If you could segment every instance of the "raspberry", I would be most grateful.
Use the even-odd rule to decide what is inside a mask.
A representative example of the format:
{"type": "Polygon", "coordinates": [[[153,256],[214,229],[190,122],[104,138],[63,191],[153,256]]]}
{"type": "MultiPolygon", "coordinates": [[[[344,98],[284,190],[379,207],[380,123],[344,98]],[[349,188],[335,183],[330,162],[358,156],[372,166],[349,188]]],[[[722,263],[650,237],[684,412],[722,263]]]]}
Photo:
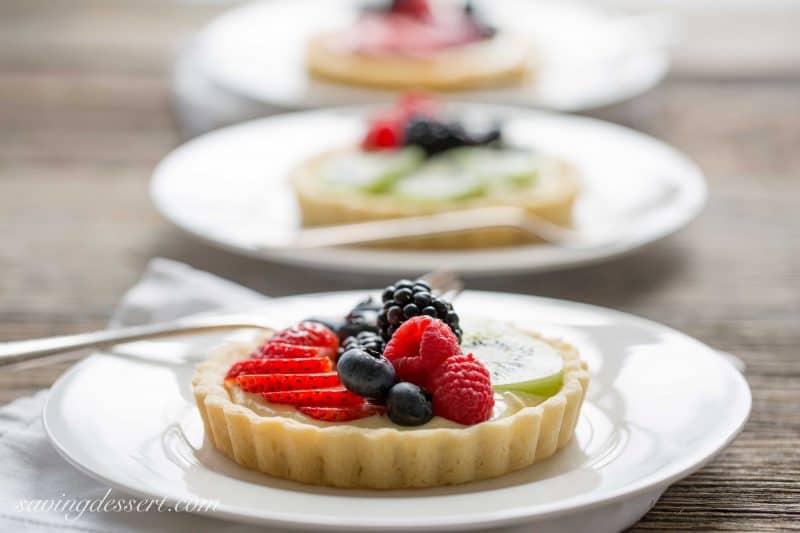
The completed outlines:
{"type": "Polygon", "coordinates": [[[487,420],[491,415],[494,404],[494,397],[488,370],[470,354],[466,355],[459,354],[448,358],[440,365],[430,381],[430,386],[434,415],[443,417],[461,424],[468,425],[479,423],[487,420]]]}
{"type": "Polygon", "coordinates": [[[447,324],[439,320],[426,315],[414,317],[406,321],[398,328],[384,350],[384,356],[394,365],[397,377],[401,380],[408,381],[427,388],[428,382],[435,369],[446,359],[460,352],[458,339],[447,324]]]}

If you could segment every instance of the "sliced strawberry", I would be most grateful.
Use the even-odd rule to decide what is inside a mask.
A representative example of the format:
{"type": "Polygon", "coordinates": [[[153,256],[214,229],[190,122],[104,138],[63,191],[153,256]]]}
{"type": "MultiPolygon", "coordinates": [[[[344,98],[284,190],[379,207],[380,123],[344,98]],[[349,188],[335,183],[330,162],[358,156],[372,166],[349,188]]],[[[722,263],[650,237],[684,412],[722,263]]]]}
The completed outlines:
{"type": "Polygon", "coordinates": [[[238,362],[232,365],[225,379],[231,379],[243,374],[297,373],[312,373],[329,372],[334,368],[331,359],[327,357],[309,357],[305,358],[267,358],[251,359],[238,362]]]}
{"type": "Polygon", "coordinates": [[[360,405],[341,408],[335,407],[313,407],[303,406],[296,408],[302,413],[314,419],[331,422],[344,422],[363,418],[377,414],[382,414],[386,411],[383,406],[367,403],[360,405]]]}
{"type": "Polygon", "coordinates": [[[338,374],[333,372],[325,373],[310,373],[300,374],[282,373],[241,375],[236,378],[237,385],[246,392],[256,393],[265,392],[328,388],[340,385],[338,374]]]}
{"type": "Polygon", "coordinates": [[[256,357],[267,358],[306,358],[329,357],[335,354],[327,348],[311,346],[305,346],[273,341],[270,340],[261,345],[258,350],[256,357]]]}
{"type": "Polygon", "coordinates": [[[313,390],[306,389],[302,390],[266,392],[261,394],[267,401],[275,403],[288,404],[296,406],[331,407],[345,407],[359,405],[365,403],[365,398],[347,390],[342,386],[333,388],[313,390]]]}
{"type": "Polygon", "coordinates": [[[302,346],[313,346],[327,349],[326,353],[335,354],[339,346],[338,338],[335,333],[323,325],[316,322],[305,321],[283,330],[275,333],[267,342],[277,342],[302,346]]]}

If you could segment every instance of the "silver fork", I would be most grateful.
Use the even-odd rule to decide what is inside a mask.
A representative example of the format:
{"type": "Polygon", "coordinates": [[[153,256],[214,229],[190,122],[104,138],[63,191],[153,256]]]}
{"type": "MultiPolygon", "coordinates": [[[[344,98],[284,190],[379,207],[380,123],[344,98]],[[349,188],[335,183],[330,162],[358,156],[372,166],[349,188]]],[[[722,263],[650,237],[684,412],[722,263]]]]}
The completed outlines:
{"type": "MultiPolygon", "coordinates": [[[[271,330],[275,328],[259,319],[256,314],[244,314],[211,316],[205,315],[185,318],[163,323],[152,324],[27,340],[0,343],[0,366],[8,365],[91,347],[106,347],[128,342],[175,336],[241,329],[258,329],[271,330]]],[[[440,270],[422,276],[431,286],[434,291],[450,299],[454,298],[463,290],[463,284],[453,272],[440,270]]]]}
{"type": "Polygon", "coordinates": [[[297,231],[285,246],[276,248],[289,250],[380,243],[417,237],[443,235],[479,229],[496,228],[512,228],[544,241],[561,247],[575,249],[590,249],[607,245],[613,241],[615,233],[611,228],[599,233],[595,231],[589,233],[560,226],[518,207],[483,207],[396,219],[377,220],[338,225],[304,228],[297,231]]]}

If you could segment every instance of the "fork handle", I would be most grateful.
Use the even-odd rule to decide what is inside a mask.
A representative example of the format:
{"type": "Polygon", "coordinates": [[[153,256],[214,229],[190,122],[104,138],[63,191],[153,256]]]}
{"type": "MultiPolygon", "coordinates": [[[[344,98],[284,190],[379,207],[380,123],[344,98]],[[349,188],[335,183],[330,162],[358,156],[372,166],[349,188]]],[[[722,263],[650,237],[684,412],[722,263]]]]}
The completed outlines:
{"type": "Polygon", "coordinates": [[[125,342],[188,334],[193,334],[244,328],[254,328],[253,324],[234,319],[228,322],[222,321],[217,317],[212,321],[205,321],[201,319],[185,320],[136,326],[27,340],[0,343],[0,366],[3,366],[85,348],[108,346],[125,342]]]}

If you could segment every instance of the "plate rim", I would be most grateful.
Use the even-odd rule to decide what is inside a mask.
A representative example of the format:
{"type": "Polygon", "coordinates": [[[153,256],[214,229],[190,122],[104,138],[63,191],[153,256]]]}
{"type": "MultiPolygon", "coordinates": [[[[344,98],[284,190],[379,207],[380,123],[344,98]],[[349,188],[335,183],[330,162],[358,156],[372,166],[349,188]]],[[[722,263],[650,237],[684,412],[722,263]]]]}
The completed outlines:
{"type": "MultiPolygon", "coordinates": [[[[248,135],[247,130],[258,130],[282,121],[298,121],[317,116],[348,115],[366,115],[381,104],[341,106],[290,112],[250,120],[214,130],[191,139],[176,147],[162,158],[152,172],[149,184],[149,196],[155,208],[165,219],[185,233],[210,245],[234,253],[261,260],[328,271],[374,274],[402,273],[417,268],[421,272],[428,269],[424,266],[416,267],[413,258],[427,257],[432,261],[439,259],[451,262],[453,254],[476,257],[480,254],[488,255],[488,250],[512,250],[520,253],[551,245],[545,244],[532,244],[491,249],[443,251],[381,249],[374,250],[345,247],[329,249],[321,254],[289,252],[237,243],[223,237],[208,234],[177,216],[161,189],[168,180],[173,162],[203,143],[230,135],[248,135]],[[393,261],[378,262],[358,261],[355,257],[366,258],[378,254],[391,257],[393,261]],[[336,260],[332,250],[347,250],[350,259],[336,260]],[[412,264],[411,269],[396,265],[405,263],[412,264]]],[[[463,274],[471,276],[489,276],[499,272],[516,273],[548,272],[603,262],[625,255],[662,240],[686,227],[702,213],[708,201],[708,185],[706,177],[700,166],[676,148],[655,137],[626,126],[596,118],[508,105],[490,104],[453,100],[446,103],[456,109],[478,109],[490,114],[515,115],[530,119],[541,117],[549,120],[605,128],[644,141],[668,154],[670,158],[687,169],[686,178],[680,181],[682,194],[681,205],[681,217],[674,217],[647,235],[633,236],[627,235],[603,248],[579,250],[545,261],[499,265],[497,259],[491,263],[463,261],[457,267],[463,274]]]]}
{"type": "MultiPolygon", "coordinates": [[[[353,520],[344,523],[339,519],[315,517],[298,522],[297,516],[278,512],[243,513],[235,507],[223,504],[214,511],[214,516],[239,522],[297,529],[312,527],[327,531],[363,531],[385,528],[410,531],[459,530],[512,526],[532,521],[546,520],[593,510],[645,494],[662,491],[675,482],[695,472],[712,461],[729,446],[741,432],[748,420],[752,409],[752,394],[744,375],[714,349],[700,341],[671,327],[646,318],[601,306],[568,300],[496,291],[469,291],[477,296],[492,295],[510,296],[524,300],[531,299],[546,305],[559,305],[577,308],[592,312],[609,313],[617,318],[647,327],[665,330],[688,341],[718,360],[738,382],[737,394],[743,402],[739,421],[724,437],[720,436],[705,454],[674,462],[679,467],[667,468],[668,474],[656,472],[648,475],[636,482],[613,491],[604,497],[587,498],[569,505],[552,504],[550,509],[532,513],[529,506],[501,511],[482,513],[480,518],[470,515],[467,520],[457,518],[457,514],[423,522],[408,520],[382,522],[353,520]]],[[[153,489],[149,492],[116,481],[74,460],[57,436],[48,420],[53,397],[70,379],[95,358],[103,356],[102,352],[95,352],[70,368],[52,386],[42,409],[42,422],[48,439],[61,457],[78,470],[122,492],[146,498],[162,498],[169,503],[180,501],[181,497],[153,489]]],[[[304,299],[323,296],[363,295],[363,290],[306,293],[271,299],[259,305],[273,305],[287,299],[304,299]]]]}

